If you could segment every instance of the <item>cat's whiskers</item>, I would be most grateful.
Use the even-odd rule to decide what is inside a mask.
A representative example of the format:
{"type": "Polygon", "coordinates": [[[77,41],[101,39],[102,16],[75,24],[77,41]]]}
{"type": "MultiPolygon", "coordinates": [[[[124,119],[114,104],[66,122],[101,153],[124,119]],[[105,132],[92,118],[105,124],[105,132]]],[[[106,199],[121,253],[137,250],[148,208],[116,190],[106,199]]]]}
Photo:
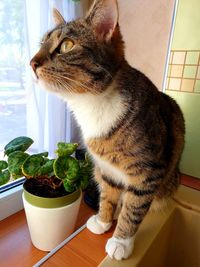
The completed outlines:
{"type": "Polygon", "coordinates": [[[61,91],[59,89],[59,87],[63,88],[63,86],[67,88],[68,91],[71,95],[73,93],[73,89],[70,85],[69,83],[63,82],[63,80],[61,81],[58,76],[54,75],[51,73],[51,77],[55,78],[54,83],[57,83],[58,86],[56,86],[57,88],[57,92],[61,91]]]}
{"type": "MultiPolygon", "coordinates": [[[[86,89],[91,90],[86,84],[86,82],[82,82],[81,80],[81,82],[73,79],[73,75],[69,73],[68,72],[67,76],[58,74],[60,75],[58,76],[65,79],[67,79],[74,82],[79,84],[85,87],[86,89]]],[[[90,86],[94,87],[94,84],[90,82],[87,82],[87,84],[92,85],[90,86]]]]}
{"type": "MultiPolygon", "coordinates": [[[[58,74],[52,73],[51,74],[52,76],[56,78],[60,78],[64,79],[65,81],[67,80],[73,82],[81,87],[81,88],[86,89],[88,89],[86,90],[94,94],[97,94],[97,90],[96,92],[94,84],[91,91],[91,88],[90,88],[83,83],[79,81],[72,79],[70,77],[58,74]]],[[[64,83],[64,82],[62,79],[62,83],[64,83]]]]}
{"type": "Polygon", "coordinates": [[[51,74],[51,76],[57,79],[62,78],[62,82],[61,80],[59,80],[62,87],[65,86],[66,86],[68,90],[70,88],[71,89],[70,92],[71,93],[74,91],[72,86],[68,83],[65,81],[68,80],[74,82],[78,83],[76,82],[78,81],[75,81],[67,77],[61,76],[62,75],[51,74]]]}
{"type": "MultiPolygon", "coordinates": [[[[93,88],[95,87],[95,84],[89,81],[85,82],[83,81],[79,81],[72,79],[76,82],[78,82],[84,85],[85,86],[89,85],[90,86],[93,88]]],[[[58,74],[60,75],[60,76],[64,78],[66,77],[69,78],[67,77],[71,78],[75,78],[73,77],[75,76],[69,73],[67,73],[67,76],[58,74]]]]}
{"type": "Polygon", "coordinates": [[[70,84],[65,82],[65,80],[63,83],[63,79],[61,82],[60,80],[60,87],[63,88],[63,87],[66,88],[68,93],[73,94],[73,88],[70,84]]]}
{"type": "MultiPolygon", "coordinates": [[[[67,83],[65,83],[67,82],[62,80],[64,79],[60,80],[62,79],[59,79],[63,77],[58,77],[60,76],[56,75],[47,69],[43,69],[43,72],[47,75],[51,77],[49,78],[54,78],[53,83],[58,83],[60,88],[66,87],[69,93],[73,93],[73,87],[69,85],[71,84],[67,83]]],[[[61,91],[58,88],[57,92],[61,91]]]]}

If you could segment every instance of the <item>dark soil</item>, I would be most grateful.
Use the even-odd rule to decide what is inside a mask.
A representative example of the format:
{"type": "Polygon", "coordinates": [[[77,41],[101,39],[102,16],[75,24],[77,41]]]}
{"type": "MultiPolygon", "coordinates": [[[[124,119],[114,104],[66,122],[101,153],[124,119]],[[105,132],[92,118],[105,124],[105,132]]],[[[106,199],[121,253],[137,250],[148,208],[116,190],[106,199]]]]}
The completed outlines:
{"type": "MultiPolygon", "coordinates": [[[[27,179],[24,184],[24,189],[30,193],[37,196],[51,198],[60,197],[69,194],[64,188],[62,184],[59,188],[53,188],[47,184],[45,184],[45,179],[43,183],[39,180],[31,178],[32,179],[27,179]]],[[[60,181],[61,180],[56,181],[59,183],[60,181]]]]}

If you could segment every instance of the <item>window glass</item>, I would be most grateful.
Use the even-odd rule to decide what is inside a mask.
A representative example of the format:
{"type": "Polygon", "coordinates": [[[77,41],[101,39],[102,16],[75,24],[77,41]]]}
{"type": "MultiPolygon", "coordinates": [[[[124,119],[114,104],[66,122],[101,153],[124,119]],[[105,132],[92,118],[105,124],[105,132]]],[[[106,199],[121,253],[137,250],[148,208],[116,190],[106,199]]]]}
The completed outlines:
{"type": "Polygon", "coordinates": [[[1,52],[0,61],[0,159],[3,159],[3,151],[4,147],[9,141],[18,136],[26,135],[26,100],[25,77],[25,68],[27,67],[25,63],[25,34],[24,11],[24,0],[0,0],[0,54],[1,52]]]}

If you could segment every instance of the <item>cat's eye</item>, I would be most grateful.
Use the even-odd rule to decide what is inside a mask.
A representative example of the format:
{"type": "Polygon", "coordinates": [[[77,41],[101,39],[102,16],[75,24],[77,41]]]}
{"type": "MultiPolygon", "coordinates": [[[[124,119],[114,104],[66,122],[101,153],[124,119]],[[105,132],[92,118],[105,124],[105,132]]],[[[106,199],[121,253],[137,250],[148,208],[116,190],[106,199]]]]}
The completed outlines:
{"type": "Polygon", "coordinates": [[[74,46],[74,45],[73,41],[69,40],[66,40],[62,42],[60,49],[60,53],[63,53],[61,54],[69,52],[74,46]]]}

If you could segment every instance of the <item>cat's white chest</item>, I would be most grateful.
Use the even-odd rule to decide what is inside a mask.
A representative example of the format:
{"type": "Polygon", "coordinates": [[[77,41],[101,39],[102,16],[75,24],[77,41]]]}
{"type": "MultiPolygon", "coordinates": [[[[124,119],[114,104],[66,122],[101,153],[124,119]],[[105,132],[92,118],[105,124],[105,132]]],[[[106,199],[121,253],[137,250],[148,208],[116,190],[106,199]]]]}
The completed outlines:
{"type": "Polygon", "coordinates": [[[70,108],[73,112],[81,128],[84,139],[97,138],[101,137],[107,134],[116,124],[123,115],[125,111],[125,107],[122,102],[120,95],[116,92],[109,92],[98,95],[86,94],[75,94],[66,98],[68,104],[69,104],[70,108]]]}

